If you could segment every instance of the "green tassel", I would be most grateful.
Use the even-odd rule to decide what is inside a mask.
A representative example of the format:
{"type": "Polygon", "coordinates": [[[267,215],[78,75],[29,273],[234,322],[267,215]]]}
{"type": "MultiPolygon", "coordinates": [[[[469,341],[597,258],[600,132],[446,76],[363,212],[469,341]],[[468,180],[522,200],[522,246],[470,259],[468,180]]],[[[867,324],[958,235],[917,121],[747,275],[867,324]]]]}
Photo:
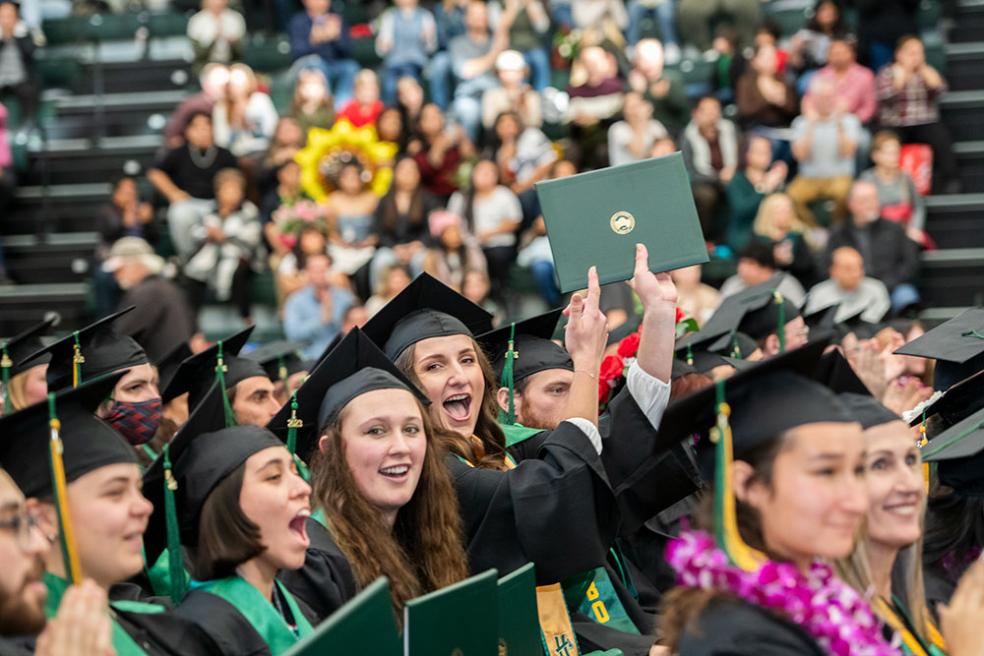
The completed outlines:
{"type": "Polygon", "coordinates": [[[510,325],[510,335],[507,350],[504,357],[504,362],[501,380],[501,386],[508,388],[508,409],[505,411],[500,410],[499,415],[499,421],[508,425],[515,424],[515,393],[514,370],[514,361],[519,358],[519,353],[515,349],[515,322],[510,325]]]}
{"type": "Polygon", "coordinates": [[[225,374],[228,369],[224,362],[223,349],[223,343],[221,340],[217,342],[217,355],[215,371],[216,376],[221,392],[225,418],[225,424],[227,428],[237,425],[235,415],[228,397],[225,379],[225,374]]]}
{"type": "Polygon", "coordinates": [[[741,360],[744,359],[739,342],[737,336],[737,331],[733,331],[731,336],[732,340],[731,356],[732,358],[741,360]]]}
{"type": "Polygon", "coordinates": [[[689,342],[686,347],[686,362],[688,366],[693,366],[694,362],[694,357],[692,347],[689,342]]]}
{"type": "MultiPolygon", "coordinates": [[[[49,462],[53,491],[52,498],[54,503],[56,514],[60,521],[59,540],[59,546],[61,550],[66,574],[66,580],[71,581],[76,580],[77,572],[73,572],[73,560],[71,556],[66,533],[61,521],[67,509],[62,506],[63,495],[58,493],[58,476],[56,471],[54,455],[50,455],[49,462]]],[[[48,393],[47,397],[48,405],[49,421],[52,431],[58,430],[60,426],[56,410],[55,393],[48,393]]],[[[52,447],[49,441],[49,452],[52,447]]]]}
{"type": "Polygon", "coordinates": [[[306,481],[310,481],[310,473],[306,465],[300,457],[296,454],[297,436],[298,429],[304,426],[303,420],[297,417],[298,404],[296,390],[291,395],[290,408],[291,406],[291,416],[288,420],[287,425],[288,426],[286,446],[293,458],[299,474],[306,481]]]}
{"type": "Polygon", "coordinates": [[[162,452],[164,472],[164,495],[170,586],[170,594],[173,604],[180,604],[187,592],[185,573],[181,544],[179,524],[174,493],[178,487],[176,479],[173,475],[169,452],[169,444],[165,444],[162,452]]]}
{"type": "Polygon", "coordinates": [[[782,294],[778,290],[773,293],[774,301],[778,306],[777,335],[779,342],[779,353],[781,354],[785,352],[786,339],[785,332],[786,319],[785,314],[785,305],[782,294]]]}
{"type": "Polygon", "coordinates": [[[81,352],[81,349],[78,331],[74,331],[73,334],[74,341],[73,350],[73,388],[75,388],[83,382],[82,377],[82,365],[85,361],[85,359],[81,352]]]}
{"type": "Polygon", "coordinates": [[[3,410],[3,414],[9,414],[13,411],[10,393],[10,369],[14,366],[7,349],[8,344],[5,341],[0,348],[0,375],[2,375],[3,397],[4,403],[3,410]]]}
{"type": "Polygon", "coordinates": [[[289,377],[288,370],[284,356],[278,356],[278,377],[280,382],[286,383],[289,377]]]}

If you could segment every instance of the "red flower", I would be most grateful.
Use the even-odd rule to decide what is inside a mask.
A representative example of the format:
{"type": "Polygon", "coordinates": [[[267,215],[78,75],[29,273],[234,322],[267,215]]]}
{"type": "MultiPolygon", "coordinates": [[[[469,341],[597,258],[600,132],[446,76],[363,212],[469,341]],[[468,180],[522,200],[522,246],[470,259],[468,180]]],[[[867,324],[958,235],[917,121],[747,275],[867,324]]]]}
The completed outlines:
{"type": "Polygon", "coordinates": [[[686,315],[678,305],[675,309],[675,323],[678,323],[686,317],[686,315]]]}
{"type": "Polygon", "coordinates": [[[602,361],[600,368],[600,372],[599,376],[601,380],[608,381],[614,380],[622,375],[624,368],[623,358],[617,355],[607,355],[602,361]]]}
{"type": "Polygon", "coordinates": [[[633,357],[637,354],[640,342],[640,333],[637,331],[622,339],[619,343],[617,349],[617,354],[623,358],[629,358],[633,357]]]}

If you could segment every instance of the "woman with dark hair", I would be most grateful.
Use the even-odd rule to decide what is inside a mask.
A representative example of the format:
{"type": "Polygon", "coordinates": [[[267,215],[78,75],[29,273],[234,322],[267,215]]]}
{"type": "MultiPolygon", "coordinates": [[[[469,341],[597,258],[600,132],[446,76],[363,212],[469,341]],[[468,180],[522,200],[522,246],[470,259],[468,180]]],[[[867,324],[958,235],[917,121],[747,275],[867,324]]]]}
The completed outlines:
{"type": "Polygon", "coordinates": [[[458,188],[456,176],[464,158],[473,152],[473,147],[466,137],[460,127],[447,126],[444,114],[437,104],[429,103],[421,108],[417,125],[419,136],[419,147],[413,155],[420,168],[423,187],[442,202],[446,202],[458,188]]]}
{"type": "Polygon", "coordinates": [[[325,206],[331,228],[329,239],[329,253],[338,270],[352,276],[372,259],[379,237],[372,231],[373,217],[380,200],[368,186],[369,174],[358,161],[353,160],[342,165],[337,175],[337,189],[331,193],[325,206]]]}
{"type": "MultiPolygon", "coordinates": [[[[276,577],[281,570],[301,568],[310,542],[305,526],[310,513],[310,487],[298,473],[293,457],[281,441],[268,430],[254,426],[239,426],[201,433],[192,427],[199,419],[193,416],[169,447],[179,502],[176,519],[181,529],[181,541],[189,550],[192,579],[197,582],[174,612],[197,626],[202,643],[208,645],[209,653],[227,655],[255,654],[267,656],[282,653],[313,630],[301,605],[276,577]]],[[[157,487],[165,480],[162,476],[153,485],[157,487]]]]}
{"type": "Polygon", "coordinates": [[[962,494],[954,489],[942,489],[938,484],[930,493],[926,512],[923,557],[925,572],[925,591],[927,604],[933,609],[936,604],[948,602],[964,572],[981,555],[984,544],[984,498],[976,495],[962,494]]]}
{"type": "Polygon", "coordinates": [[[428,218],[431,212],[439,207],[435,198],[421,187],[421,177],[419,165],[414,158],[404,156],[397,161],[394,167],[392,186],[376,207],[374,232],[379,238],[379,244],[372,261],[370,273],[370,282],[372,289],[376,289],[383,271],[394,264],[410,267],[414,276],[423,271],[428,229],[428,218]]]}
{"type": "MultiPolygon", "coordinates": [[[[303,568],[280,576],[286,585],[312,609],[314,620],[324,619],[358,591],[383,575],[389,579],[394,611],[399,619],[406,601],[468,577],[468,564],[462,540],[462,526],[452,480],[443,462],[445,434],[433,426],[423,396],[357,328],[345,338],[297,391],[298,415],[306,425],[315,427],[300,438],[298,452],[310,456],[315,511],[307,527],[312,539],[303,568]]],[[[286,409],[270,425],[285,430],[290,412],[286,409]]]]}
{"type": "Polygon", "coordinates": [[[849,32],[849,28],[839,0],[817,0],[811,16],[803,27],[792,36],[789,47],[789,63],[799,79],[798,88],[801,94],[805,94],[813,73],[827,63],[827,52],[832,39],[846,36],[849,32]]]}
{"type": "Polygon", "coordinates": [[[499,168],[500,178],[516,195],[532,188],[535,183],[547,177],[558,158],[548,137],[538,128],[524,125],[522,117],[517,111],[509,110],[499,114],[493,126],[493,135],[489,149],[490,159],[494,160],[499,168]]]}
{"type": "Polygon", "coordinates": [[[375,127],[378,139],[382,141],[394,143],[398,145],[398,153],[405,153],[409,140],[409,136],[408,131],[404,123],[403,116],[398,107],[386,107],[380,113],[375,122],[375,127]]]}
{"type": "Polygon", "coordinates": [[[726,241],[736,252],[741,250],[753,236],[753,225],[762,199],[766,196],[780,190],[784,187],[788,169],[786,163],[781,160],[773,162],[772,142],[766,136],[750,134],[741,143],[739,159],[739,169],[728,184],[725,190],[728,203],[729,213],[726,231],[726,241]]]}

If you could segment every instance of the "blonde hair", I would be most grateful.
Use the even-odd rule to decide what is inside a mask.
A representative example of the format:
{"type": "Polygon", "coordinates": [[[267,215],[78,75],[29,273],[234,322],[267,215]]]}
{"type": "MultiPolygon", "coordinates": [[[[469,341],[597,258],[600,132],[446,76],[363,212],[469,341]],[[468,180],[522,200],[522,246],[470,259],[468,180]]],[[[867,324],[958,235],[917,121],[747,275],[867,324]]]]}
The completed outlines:
{"type": "Polygon", "coordinates": [[[789,232],[805,232],[806,226],[796,212],[796,207],[792,200],[787,194],[779,192],[766,196],[761,202],[753,224],[753,232],[758,235],[775,239],[776,228],[774,220],[775,206],[779,203],[784,201],[789,203],[793,215],[790,222],[789,232]]]}

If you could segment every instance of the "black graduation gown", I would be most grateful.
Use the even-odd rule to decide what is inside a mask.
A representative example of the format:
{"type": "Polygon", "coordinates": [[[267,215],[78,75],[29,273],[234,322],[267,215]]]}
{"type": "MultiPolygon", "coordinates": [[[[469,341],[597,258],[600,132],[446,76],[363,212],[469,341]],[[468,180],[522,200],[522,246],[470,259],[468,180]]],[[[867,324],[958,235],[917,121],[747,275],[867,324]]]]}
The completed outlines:
{"type": "Polygon", "coordinates": [[[937,605],[941,603],[948,603],[956,587],[955,583],[941,572],[938,568],[926,566],[923,571],[924,581],[924,589],[927,607],[936,618],[936,613],[937,605]]]}
{"type": "Polygon", "coordinates": [[[581,653],[619,649],[626,656],[648,656],[654,641],[655,616],[643,609],[622,582],[618,574],[610,564],[606,563],[605,568],[614,589],[623,608],[640,633],[638,635],[610,628],[577,611],[570,612],[571,623],[578,641],[581,653]]]}
{"type": "Polygon", "coordinates": [[[537,458],[525,458],[509,471],[475,468],[450,454],[446,459],[458,496],[471,572],[497,568],[501,577],[531,561],[535,564],[538,583],[553,583],[602,565],[618,528],[619,519],[615,501],[602,464],[589,439],[573,424],[566,422],[543,437],[537,436],[537,458]]]}
{"type": "Polygon", "coordinates": [[[694,622],[686,627],[677,645],[677,653],[681,656],[826,656],[825,652],[815,640],[799,626],[763,608],[733,598],[718,598],[711,601],[694,622]]]}
{"type": "Polygon", "coordinates": [[[303,611],[312,625],[316,625],[328,617],[357,594],[358,590],[353,570],[334,540],[330,532],[316,520],[309,518],[306,527],[310,542],[303,567],[297,570],[282,570],[278,577],[291,594],[298,600],[303,611]]]}
{"type": "Polygon", "coordinates": [[[203,646],[214,656],[273,656],[265,639],[234,606],[223,598],[201,590],[192,590],[174,612],[194,623],[193,638],[203,646]]]}
{"type": "Polygon", "coordinates": [[[33,653],[33,649],[29,648],[29,644],[33,643],[34,638],[10,638],[0,637],[0,656],[29,656],[33,653]]]}
{"type": "Polygon", "coordinates": [[[146,653],[151,656],[210,656],[215,653],[207,642],[200,639],[192,622],[175,612],[153,613],[127,612],[114,608],[113,613],[117,622],[146,653]]]}

